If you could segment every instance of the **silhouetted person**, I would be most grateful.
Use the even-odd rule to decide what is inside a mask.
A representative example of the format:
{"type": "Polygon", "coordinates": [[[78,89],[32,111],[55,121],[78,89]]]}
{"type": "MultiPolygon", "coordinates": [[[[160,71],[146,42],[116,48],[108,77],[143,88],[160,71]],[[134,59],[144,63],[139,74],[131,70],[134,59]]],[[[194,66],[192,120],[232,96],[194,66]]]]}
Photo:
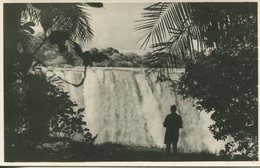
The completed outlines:
{"type": "Polygon", "coordinates": [[[163,125],[165,128],[166,126],[166,130],[164,142],[166,145],[166,151],[168,155],[170,152],[171,144],[173,147],[173,153],[176,154],[177,154],[177,146],[179,135],[179,129],[182,128],[182,120],[180,116],[176,113],[176,107],[177,106],[173,105],[171,107],[171,114],[168,114],[165,119],[163,125]]]}

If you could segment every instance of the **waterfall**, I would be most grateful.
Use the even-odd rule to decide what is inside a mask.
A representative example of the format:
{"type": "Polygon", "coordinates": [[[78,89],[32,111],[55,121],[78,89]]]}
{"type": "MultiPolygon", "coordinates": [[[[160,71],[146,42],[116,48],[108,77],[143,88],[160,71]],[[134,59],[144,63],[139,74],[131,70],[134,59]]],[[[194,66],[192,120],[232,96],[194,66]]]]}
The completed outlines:
{"type": "MultiPolygon", "coordinates": [[[[164,137],[165,129],[162,124],[166,115],[170,113],[170,106],[176,103],[178,112],[181,116],[183,121],[183,127],[180,131],[180,136],[178,146],[186,152],[203,151],[205,150],[213,152],[219,151],[223,146],[224,142],[215,140],[207,127],[214,122],[210,118],[211,115],[203,112],[199,113],[193,105],[195,100],[191,99],[183,99],[180,95],[170,92],[170,88],[166,82],[155,82],[155,79],[146,77],[143,69],[131,68],[88,68],[86,74],[86,78],[83,85],[77,87],[64,83],[63,86],[64,90],[68,92],[72,100],[76,102],[80,107],[85,107],[85,119],[89,128],[93,135],[98,134],[96,143],[110,142],[146,146],[153,146],[162,147],[164,144],[164,137]]],[[[83,69],[79,67],[73,68],[54,68],[55,73],[61,77],[72,83],[79,83],[83,77],[83,69]]],[[[173,79],[178,80],[182,70],[176,70],[172,75],[173,79]]]]}

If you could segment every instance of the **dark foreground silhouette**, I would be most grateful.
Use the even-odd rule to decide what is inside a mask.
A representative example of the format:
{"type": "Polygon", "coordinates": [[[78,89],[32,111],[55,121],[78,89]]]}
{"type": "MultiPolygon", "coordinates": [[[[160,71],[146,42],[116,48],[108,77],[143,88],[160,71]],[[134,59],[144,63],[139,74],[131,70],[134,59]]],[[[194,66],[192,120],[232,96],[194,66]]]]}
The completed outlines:
{"type": "Polygon", "coordinates": [[[97,145],[89,145],[85,143],[79,142],[75,142],[69,146],[65,148],[66,145],[56,146],[54,150],[48,150],[39,148],[34,150],[27,150],[25,149],[13,151],[13,153],[9,153],[9,155],[5,156],[5,161],[26,162],[81,162],[88,161],[86,162],[105,161],[219,161],[223,161],[233,160],[231,161],[240,160],[250,160],[250,158],[237,157],[231,158],[227,156],[220,156],[216,154],[204,151],[205,152],[184,152],[182,148],[179,151],[178,157],[171,155],[166,155],[164,148],[151,147],[147,147],[127,145],[108,143],[101,144],[97,145]]]}
{"type": "Polygon", "coordinates": [[[168,114],[165,119],[163,125],[165,128],[166,126],[166,130],[164,142],[166,145],[166,151],[168,155],[170,152],[170,148],[172,144],[173,149],[173,153],[176,155],[177,155],[177,145],[179,137],[179,129],[182,128],[182,120],[180,116],[176,113],[176,109],[177,109],[175,105],[172,105],[171,108],[171,114],[168,114]]]}

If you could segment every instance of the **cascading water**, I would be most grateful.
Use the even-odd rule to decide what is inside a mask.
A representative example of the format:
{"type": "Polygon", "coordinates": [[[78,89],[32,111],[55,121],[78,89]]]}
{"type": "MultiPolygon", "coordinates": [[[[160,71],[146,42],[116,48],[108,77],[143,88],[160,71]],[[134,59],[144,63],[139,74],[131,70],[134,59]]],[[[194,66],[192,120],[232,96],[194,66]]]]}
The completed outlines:
{"type": "MultiPolygon", "coordinates": [[[[81,107],[85,107],[85,118],[90,129],[93,135],[98,134],[96,143],[110,142],[128,144],[147,146],[154,146],[163,147],[165,129],[162,124],[166,115],[170,113],[170,107],[173,103],[177,105],[177,109],[183,120],[183,128],[180,132],[180,136],[178,146],[187,152],[207,150],[213,152],[217,151],[223,147],[223,142],[215,140],[207,127],[214,122],[210,119],[210,115],[205,113],[199,113],[193,105],[195,100],[189,99],[183,100],[181,96],[170,92],[170,88],[167,83],[156,83],[154,79],[147,78],[144,73],[143,69],[127,68],[88,68],[86,74],[86,78],[83,85],[77,87],[63,83],[64,90],[69,92],[71,99],[75,101],[81,107]]],[[[83,69],[78,67],[73,68],[54,68],[55,73],[61,77],[72,83],[79,83],[83,77],[83,69]]],[[[171,75],[173,79],[178,80],[180,73],[180,69],[171,75]]]]}

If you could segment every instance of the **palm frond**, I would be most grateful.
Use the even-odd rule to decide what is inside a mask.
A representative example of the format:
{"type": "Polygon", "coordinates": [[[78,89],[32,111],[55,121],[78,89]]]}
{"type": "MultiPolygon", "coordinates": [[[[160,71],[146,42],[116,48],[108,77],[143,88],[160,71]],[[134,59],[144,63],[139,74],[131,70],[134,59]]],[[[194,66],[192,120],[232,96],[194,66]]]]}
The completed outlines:
{"type": "Polygon", "coordinates": [[[87,10],[87,8],[85,4],[81,4],[59,3],[56,4],[54,3],[50,4],[32,4],[41,11],[41,16],[40,14],[41,19],[41,23],[45,31],[49,34],[54,31],[63,31],[68,32],[71,36],[72,40],[78,40],[82,43],[91,41],[93,36],[93,31],[90,26],[89,19],[90,21],[90,16],[87,10]]]}
{"type": "Polygon", "coordinates": [[[142,14],[144,19],[136,21],[139,23],[135,28],[136,31],[142,31],[143,33],[139,40],[143,40],[141,47],[146,47],[149,42],[153,44],[160,43],[168,41],[173,36],[182,32],[184,28],[188,28],[191,24],[190,15],[191,10],[189,5],[186,3],[161,3],[161,2],[152,5],[144,9],[146,11],[142,14]]]}
{"type": "Polygon", "coordinates": [[[188,3],[156,3],[144,9],[146,11],[142,14],[144,19],[138,21],[139,24],[136,26],[135,30],[143,33],[139,40],[142,40],[142,44],[141,47],[147,47],[148,43],[153,49],[154,53],[150,59],[150,66],[147,71],[150,73],[158,70],[158,68],[167,68],[161,72],[168,72],[170,71],[179,64],[181,64],[184,59],[188,57],[192,57],[195,49],[199,50],[203,50],[204,46],[202,40],[201,34],[199,29],[192,21],[191,17],[192,11],[192,6],[188,3]],[[161,65],[165,63],[165,67],[158,67],[158,65],[161,65]],[[164,57],[164,59],[158,59],[158,57],[164,57]],[[167,56],[162,53],[169,53],[167,56]],[[154,69],[152,68],[154,65],[154,69]]]}
{"type": "Polygon", "coordinates": [[[26,22],[31,21],[29,22],[39,23],[40,19],[40,11],[31,4],[29,3],[23,5],[25,6],[21,14],[21,20],[22,24],[26,22]]]}
{"type": "MultiPolygon", "coordinates": [[[[240,30],[245,28],[245,23],[255,22],[256,18],[256,7],[250,3],[156,3],[144,9],[143,19],[138,21],[139,24],[136,26],[135,30],[142,32],[140,39],[142,43],[141,47],[145,47],[149,44],[157,54],[151,58],[155,67],[154,63],[157,62],[156,65],[160,65],[161,59],[157,59],[153,57],[160,57],[160,53],[166,52],[167,53],[171,53],[171,56],[167,58],[169,64],[174,65],[177,63],[182,63],[182,60],[189,58],[193,59],[196,52],[204,51],[205,49],[209,50],[221,46],[221,41],[228,40],[234,44],[236,43],[232,37],[239,37],[240,30]]],[[[243,35],[241,35],[241,42],[243,39],[243,35]]],[[[167,66],[171,68],[174,66],[167,66]]]]}
{"type": "Polygon", "coordinates": [[[173,22],[164,22],[162,21],[167,20],[168,6],[171,4],[167,3],[160,3],[162,2],[151,5],[143,10],[147,11],[143,13],[142,12],[143,18],[142,20],[138,20],[138,22],[142,22],[136,26],[135,30],[144,32],[143,33],[139,40],[143,40],[141,47],[146,47],[150,40],[154,42],[155,41],[160,42],[158,43],[163,42],[168,34],[165,30],[169,29],[167,28],[168,24],[173,22]]]}
{"type": "Polygon", "coordinates": [[[81,58],[80,57],[79,55],[82,54],[82,50],[81,53],[78,53],[76,50],[76,43],[72,41],[68,40],[65,41],[65,46],[67,51],[71,56],[72,58],[76,60],[81,58]]]}

